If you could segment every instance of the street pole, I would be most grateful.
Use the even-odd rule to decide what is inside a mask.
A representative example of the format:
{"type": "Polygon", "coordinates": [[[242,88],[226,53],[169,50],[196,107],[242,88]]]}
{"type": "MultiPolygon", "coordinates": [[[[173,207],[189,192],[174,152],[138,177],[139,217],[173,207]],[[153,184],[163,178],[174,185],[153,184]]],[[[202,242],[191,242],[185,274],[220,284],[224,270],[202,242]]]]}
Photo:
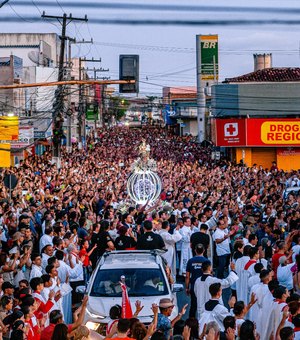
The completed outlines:
{"type": "MultiPolygon", "coordinates": [[[[68,101],[68,105],[67,126],[67,151],[70,153],[72,150],[72,119],[73,121],[71,106],[71,86],[69,86],[70,94],[69,92],[68,101]]],[[[68,50],[68,54],[69,74],[69,80],[71,80],[72,67],[73,67],[72,59],[72,55],[71,48],[72,44],[88,44],[93,43],[93,40],[88,41],[84,40],[85,39],[79,41],[74,38],[67,37],[69,43],[68,50]]]]}
{"type": "Polygon", "coordinates": [[[198,142],[201,143],[205,138],[205,105],[206,103],[204,90],[204,86],[203,82],[201,78],[201,42],[200,35],[196,35],[196,56],[197,78],[197,114],[198,136],[198,142]]]}
{"type": "MultiPolygon", "coordinates": [[[[53,107],[52,119],[53,129],[53,147],[52,162],[56,164],[59,169],[61,165],[61,142],[63,133],[62,128],[63,119],[64,103],[64,99],[63,86],[59,84],[56,91],[55,101],[53,107]]],[[[59,61],[58,82],[63,81],[64,77],[64,69],[65,71],[64,62],[65,47],[66,35],[66,28],[69,23],[74,20],[77,21],[88,21],[87,16],[84,18],[74,18],[71,13],[68,17],[65,12],[62,16],[53,16],[45,15],[45,12],[43,12],[42,18],[57,19],[62,26],[61,43],[59,61]]]]}
{"type": "MultiPolygon", "coordinates": [[[[84,98],[85,92],[84,94],[84,90],[82,84],[79,88],[79,103],[78,118],[79,130],[78,128],[79,134],[79,149],[83,148],[82,147],[82,141],[87,139],[86,138],[86,116],[85,118],[87,102],[84,98]]],[[[92,59],[83,58],[79,58],[79,80],[84,79],[86,72],[90,71],[94,71],[95,73],[95,68],[93,69],[86,68],[82,69],[82,61],[87,62],[101,62],[101,58],[97,59],[92,58],[92,59]],[[82,70],[84,70],[84,74],[82,76],[81,73],[82,70]]],[[[107,71],[102,68],[98,70],[107,71]]],[[[94,124],[97,125],[97,123],[94,124]]]]}

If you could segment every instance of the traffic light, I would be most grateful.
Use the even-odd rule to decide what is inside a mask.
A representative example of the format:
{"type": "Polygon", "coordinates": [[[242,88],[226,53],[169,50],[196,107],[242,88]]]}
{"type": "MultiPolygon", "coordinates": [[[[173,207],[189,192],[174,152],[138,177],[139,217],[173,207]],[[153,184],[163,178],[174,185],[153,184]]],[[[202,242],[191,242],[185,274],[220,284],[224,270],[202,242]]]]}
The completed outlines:
{"type": "Polygon", "coordinates": [[[122,80],[135,80],[135,84],[120,84],[119,87],[119,92],[122,93],[138,93],[139,91],[139,55],[120,55],[119,60],[119,79],[122,80]]]}
{"type": "Polygon", "coordinates": [[[61,114],[58,114],[55,119],[53,130],[53,138],[52,136],[53,144],[54,144],[58,145],[62,143],[61,142],[62,138],[64,138],[63,124],[64,120],[61,114]]]}

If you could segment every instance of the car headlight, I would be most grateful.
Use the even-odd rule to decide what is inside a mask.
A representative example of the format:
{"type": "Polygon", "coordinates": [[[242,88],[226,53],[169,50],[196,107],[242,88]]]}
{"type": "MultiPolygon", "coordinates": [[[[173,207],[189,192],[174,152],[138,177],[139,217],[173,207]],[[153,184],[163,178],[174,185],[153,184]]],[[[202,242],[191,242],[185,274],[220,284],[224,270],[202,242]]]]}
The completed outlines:
{"type": "Polygon", "coordinates": [[[100,324],[98,323],[90,322],[90,321],[86,323],[86,327],[91,330],[96,331],[98,328],[100,324]]]}
{"type": "Polygon", "coordinates": [[[104,319],[105,317],[105,316],[97,314],[96,314],[92,312],[87,308],[86,310],[87,314],[89,314],[92,318],[97,319],[104,319]]]}

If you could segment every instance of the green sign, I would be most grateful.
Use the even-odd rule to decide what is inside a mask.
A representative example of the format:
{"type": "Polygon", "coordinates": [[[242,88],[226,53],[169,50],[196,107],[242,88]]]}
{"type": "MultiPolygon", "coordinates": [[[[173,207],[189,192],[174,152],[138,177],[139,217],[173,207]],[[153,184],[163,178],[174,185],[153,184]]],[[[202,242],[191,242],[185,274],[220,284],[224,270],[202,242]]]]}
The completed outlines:
{"type": "Polygon", "coordinates": [[[87,109],[86,114],[86,120],[91,121],[99,120],[98,119],[98,108],[93,106],[91,106],[87,109]]]}
{"type": "Polygon", "coordinates": [[[201,42],[201,80],[218,80],[219,69],[218,66],[218,35],[202,35],[200,36],[201,42]]]}

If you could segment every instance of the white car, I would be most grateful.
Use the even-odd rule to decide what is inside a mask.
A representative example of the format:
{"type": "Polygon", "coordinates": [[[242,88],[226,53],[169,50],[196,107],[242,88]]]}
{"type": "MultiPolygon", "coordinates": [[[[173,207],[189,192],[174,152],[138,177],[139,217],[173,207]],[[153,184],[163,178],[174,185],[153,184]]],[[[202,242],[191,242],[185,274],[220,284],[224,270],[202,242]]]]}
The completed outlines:
{"type": "Polygon", "coordinates": [[[122,303],[121,288],[119,283],[121,280],[121,276],[125,276],[125,280],[133,313],[134,313],[136,300],[140,300],[143,308],[138,317],[142,323],[148,324],[152,322],[153,314],[151,307],[153,303],[159,304],[160,299],[165,298],[169,298],[173,300],[174,306],[170,320],[174,319],[178,314],[176,292],[182,290],[184,286],[175,284],[172,288],[168,282],[162,258],[157,251],[139,251],[132,250],[128,251],[114,251],[104,254],[100,260],[90,279],[86,292],[89,298],[85,318],[85,322],[87,327],[94,330],[107,325],[111,320],[109,316],[110,308],[116,304],[121,305],[122,303]]]}

